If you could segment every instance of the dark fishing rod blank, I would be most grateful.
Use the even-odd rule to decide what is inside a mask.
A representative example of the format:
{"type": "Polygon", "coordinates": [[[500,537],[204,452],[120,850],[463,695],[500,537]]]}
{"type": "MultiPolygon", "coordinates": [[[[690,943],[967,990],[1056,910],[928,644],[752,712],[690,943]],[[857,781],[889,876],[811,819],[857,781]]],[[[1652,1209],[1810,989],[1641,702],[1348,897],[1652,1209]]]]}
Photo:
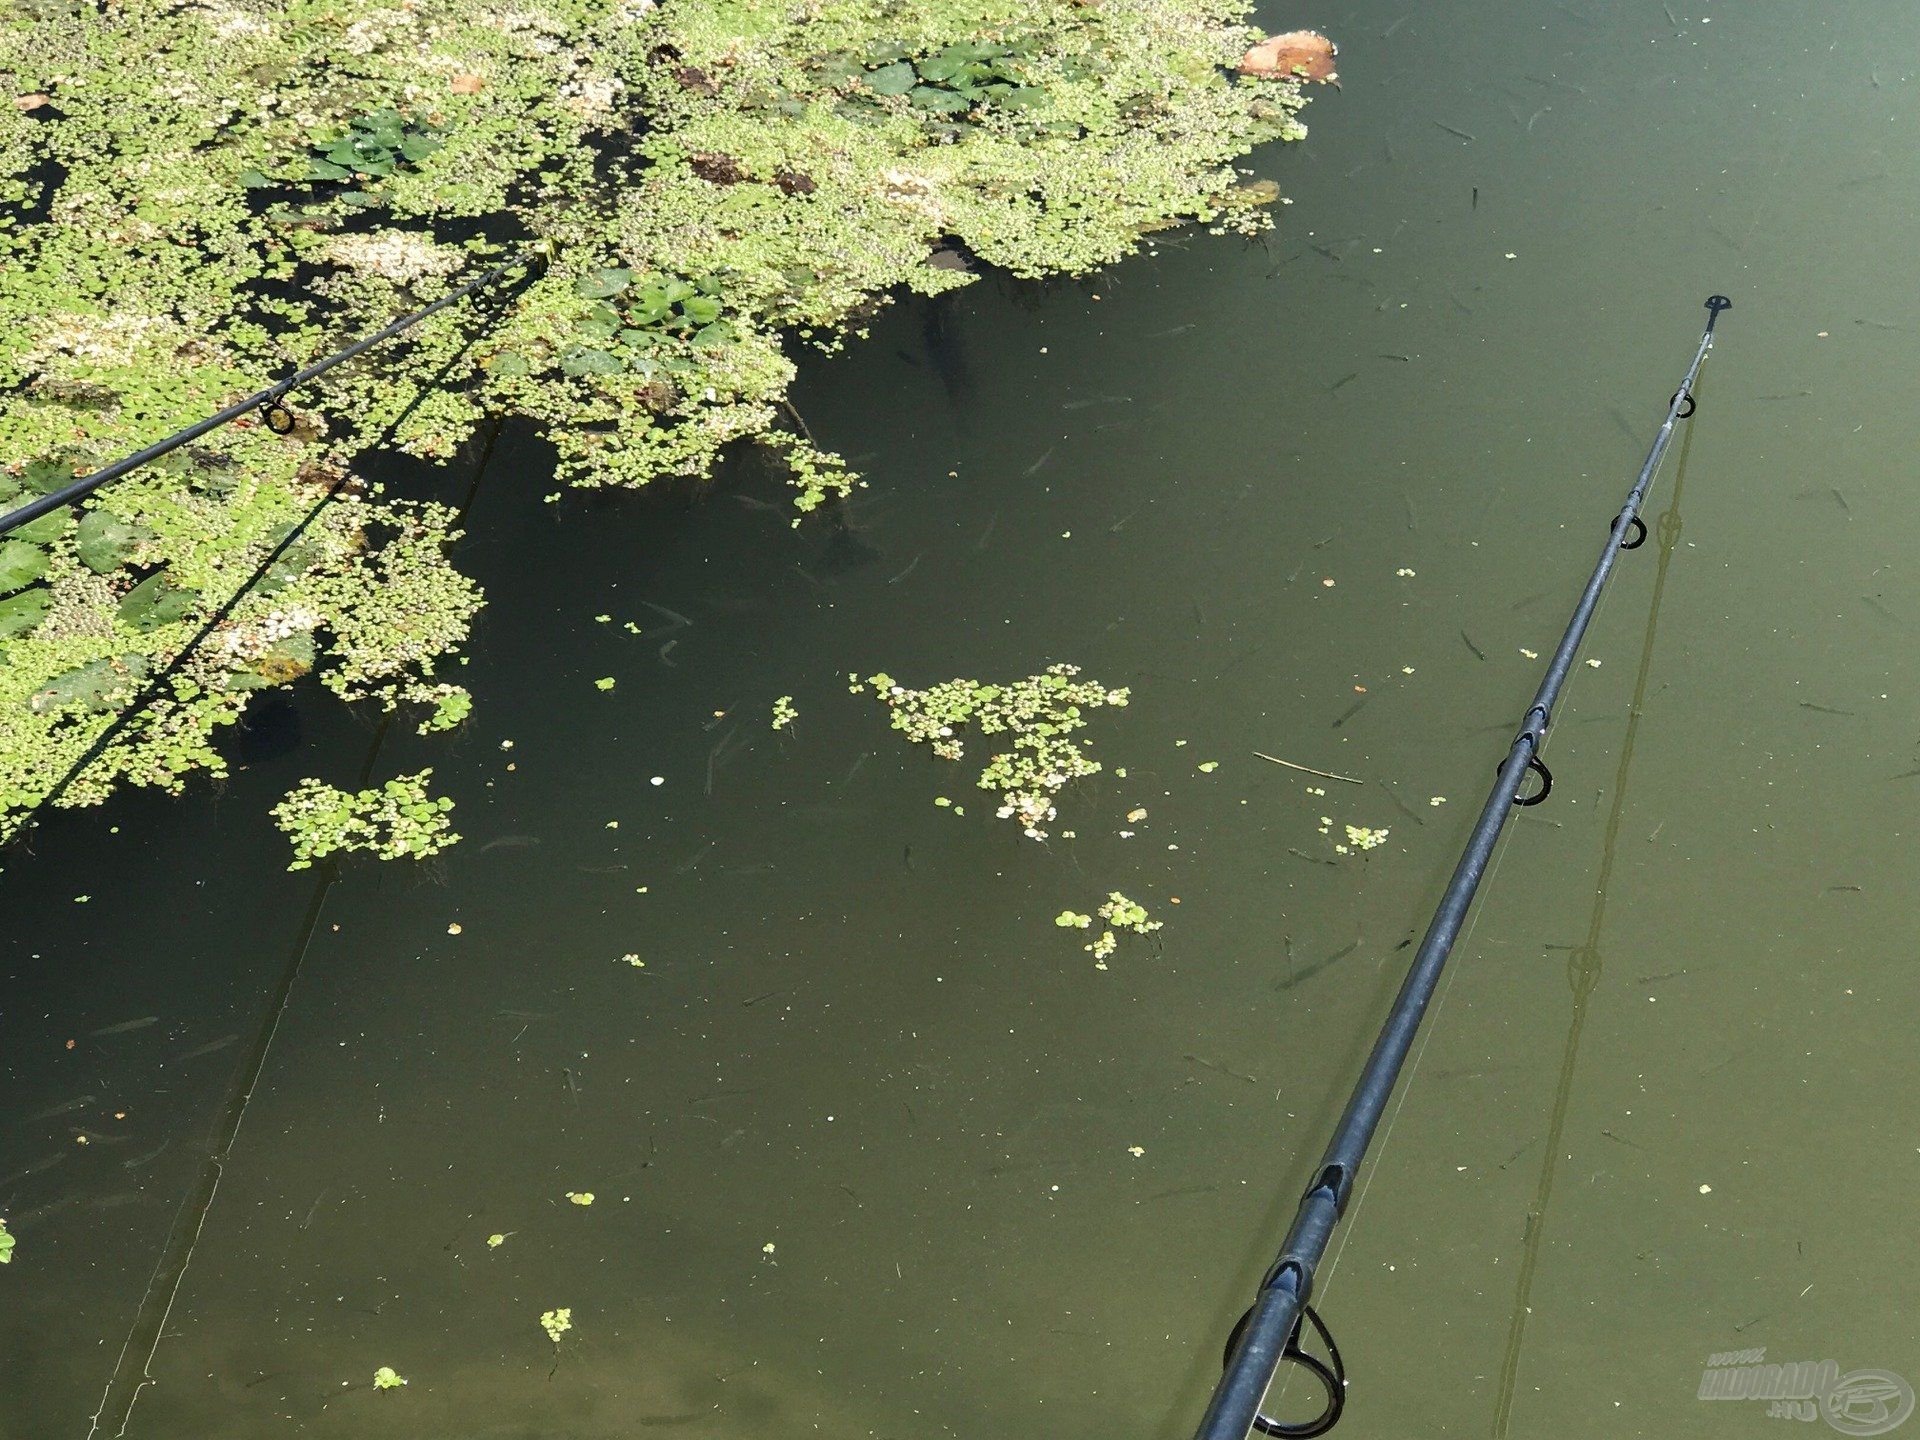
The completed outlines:
{"type": "Polygon", "coordinates": [[[214,430],[257,411],[276,434],[292,430],[295,420],[283,401],[291,391],[500,280],[509,270],[536,262],[546,252],[537,244],[523,248],[439,298],[270,385],[127,456],[79,478],[54,491],[0,516],[0,537],[76,501],[214,430]]]}
{"type": "Polygon", "coordinates": [[[1505,758],[1432,920],[1275,1260],[1260,1284],[1257,1297],[1228,1340],[1223,1373],[1196,1434],[1196,1440],[1245,1440],[1252,1429],[1274,1436],[1311,1437],[1330,1431],[1343,1410],[1346,1384],[1343,1362],[1326,1326],[1309,1303],[1318,1266],[1354,1191],[1355,1180],[1512,808],[1544,801],[1553,781],[1540,753],[1555,705],[1620,551],[1639,547],[1647,533],[1638,513],[1679,421],[1694,414],[1693,386],[1712,344],[1717,319],[1733,302],[1718,293],[1705,301],[1710,316],[1685,377],[1670,399],[1668,410],[1505,758]],[[1260,1411],[1281,1362],[1289,1360],[1315,1378],[1327,1397],[1324,1408],[1313,1420],[1295,1424],[1275,1420],[1260,1411]],[[1328,1354],[1325,1362],[1301,1347],[1302,1325],[1310,1325],[1328,1354]],[[1520,793],[1529,771],[1539,777],[1539,789],[1523,797],[1520,793]]]}

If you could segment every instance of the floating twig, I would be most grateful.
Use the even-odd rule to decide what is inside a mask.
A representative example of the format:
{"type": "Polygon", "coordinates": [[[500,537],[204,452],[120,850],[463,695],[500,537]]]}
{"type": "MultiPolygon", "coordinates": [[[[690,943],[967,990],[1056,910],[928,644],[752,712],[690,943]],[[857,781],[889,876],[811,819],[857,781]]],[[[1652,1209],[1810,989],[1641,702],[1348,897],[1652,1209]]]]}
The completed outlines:
{"type": "Polygon", "coordinates": [[[1257,757],[1287,768],[1320,777],[1348,783],[1360,784],[1364,782],[1359,779],[1298,764],[1257,751],[1253,752],[1257,757]]]}

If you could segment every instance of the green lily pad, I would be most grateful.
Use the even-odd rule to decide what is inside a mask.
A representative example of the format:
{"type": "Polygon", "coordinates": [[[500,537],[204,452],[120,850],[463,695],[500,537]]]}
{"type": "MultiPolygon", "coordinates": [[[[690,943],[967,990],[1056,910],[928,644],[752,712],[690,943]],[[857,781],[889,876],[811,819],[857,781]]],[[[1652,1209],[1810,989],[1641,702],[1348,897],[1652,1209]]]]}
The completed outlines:
{"type": "Polygon", "coordinates": [[[72,522],[72,517],[68,509],[62,508],[28,523],[17,527],[11,533],[12,537],[40,544],[51,543],[65,534],[72,522]]]}
{"type": "Polygon", "coordinates": [[[178,621],[190,613],[200,598],[198,592],[174,586],[163,573],[158,573],[141,582],[121,600],[118,610],[121,620],[132,629],[144,633],[178,621]]]}
{"type": "Polygon", "coordinates": [[[950,114],[964,111],[971,108],[972,101],[966,96],[955,91],[928,86],[916,86],[910,93],[910,100],[916,107],[938,113],[950,114]]]}
{"type": "Polygon", "coordinates": [[[48,569],[48,559],[45,552],[38,546],[23,540],[10,539],[0,543],[0,594],[10,594],[40,579],[48,569]]]}
{"type": "Polygon", "coordinates": [[[93,713],[101,713],[115,708],[129,698],[150,669],[149,659],[137,653],[94,660],[58,676],[32,698],[31,706],[35,711],[62,710],[77,706],[93,713]]]}
{"type": "Polygon", "coordinates": [[[914,66],[921,79],[931,82],[950,81],[967,69],[969,62],[948,52],[920,59],[914,66]]]}
{"type": "Polygon", "coordinates": [[[866,84],[878,94],[894,96],[907,94],[916,85],[918,78],[914,66],[909,62],[901,60],[867,73],[866,84]]]}
{"type": "Polygon", "coordinates": [[[51,593],[43,587],[35,587],[0,600],[0,638],[9,638],[30,632],[43,620],[51,604],[51,593]]]}
{"type": "Polygon", "coordinates": [[[127,560],[141,541],[149,537],[151,532],[129,523],[105,509],[92,509],[80,519],[76,535],[76,550],[80,560],[96,573],[105,573],[117,568],[127,560]]]}
{"type": "Polygon", "coordinates": [[[694,324],[703,326],[710,324],[720,316],[723,306],[721,300],[705,295],[696,295],[686,299],[681,306],[683,314],[694,324]]]}
{"type": "Polygon", "coordinates": [[[634,276],[630,269],[607,267],[587,272],[575,282],[575,292],[586,298],[605,299],[622,294],[630,285],[634,276]]]}
{"type": "Polygon", "coordinates": [[[625,368],[623,362],[617,357],[603,350],[575,344],[563,352],[560,361],[562,371],[571,376],[618,373],[625,368]]]}
{"type": "Polygon", "coordinates": [[[513,352],[503,352],[493,357],[485,366],[490,374],[506,377],[525,376],[532,373],[533,365],[527,357],[513,352]]]}
{"type": "Polygon", "coordinates": [[[51,494],[76,479],[71,465],[67,462],[48,459],[41,459],[30,462],[23,468],[22,477],[29,487],[41,494],[51,494]]]}

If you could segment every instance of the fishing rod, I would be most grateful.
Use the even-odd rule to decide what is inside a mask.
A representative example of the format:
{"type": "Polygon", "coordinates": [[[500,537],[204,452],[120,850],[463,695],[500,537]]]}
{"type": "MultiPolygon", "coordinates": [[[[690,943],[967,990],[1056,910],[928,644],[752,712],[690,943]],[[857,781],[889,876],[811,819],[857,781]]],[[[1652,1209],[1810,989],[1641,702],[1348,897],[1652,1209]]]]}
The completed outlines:
{"type": "Polygon", "coordinates": [[[284,402],[289,392],[497,281],[510,270],[545,257],[544,247],[538,242],[522,249],[443,296],[282,379],[138,451],[79,478],[0,517],[0,537],[79,499],[212,431],[257,410],[274,433],[285,434],[293,429],[296,420],[284,402]]]}
{"type": "Polygon", "coordinates": [[[1256,1301],[1240,1319],[1227,1343],[1223,1372],[1196,1434],[1196,1440],[1245,1440],[1252,1429],[1280,1437],[1316,1437],[1333,1428],[1343,1412],[1347,1384],[1341,1355],[1326,1325],[1309,1303],[1318,1266],[1353,1193],[1354,1182],[1511,810],[1546,800],[1553,778],[1540,756],[1552,712],[1620,551],[1643,545],[1648,530],[1638,513],[1679,421],[1694,414],[1693,385],[1712,345],[1716,322],[1733,301],[1717,293],[1704,302],[1710,315],[1685,378],[1670,399],[1668,410],[1509,750],[1416,955],[1299,1207],[1277,1257],[1260,1284],[1256,1301]],[[1315,1377],[1327,1396],[1325,1407],[1314,1419],[1298,1423],[1281,1422],[1261,1412],[1269,1386],[1282,1362],[1291,1362],[1315,1377]],[[1304,1325],[1311,1325],[1327,1353],[1324,1361],[1300,1345],[1304,1325]],[[1523,796],[1520,792],[1530,771],[1539,778],[1539,789],[1523,796]]]}

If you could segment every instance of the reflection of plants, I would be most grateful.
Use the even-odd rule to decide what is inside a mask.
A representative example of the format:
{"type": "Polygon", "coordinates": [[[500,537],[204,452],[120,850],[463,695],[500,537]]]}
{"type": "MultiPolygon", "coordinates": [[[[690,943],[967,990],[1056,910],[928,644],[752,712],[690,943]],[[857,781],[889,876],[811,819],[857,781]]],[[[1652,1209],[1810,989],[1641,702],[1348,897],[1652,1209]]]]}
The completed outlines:
{"type": "Polygon", "coordinates": [[[354,119],[344,133],[332,140],[312,146],[318,158],[308,158],[306,180],[342,181],[356,178],[382,180],[403,165],[418,165],[442,146],[432,127],[411,124],[392,108],[383,108],[354,119]]]}
{"type": "Polygon", "coordinates": [[[636,285],[632,270],[604,267],[583,275],[575,284],[576,293],[596,303],[574,326],[573,341],[561,355],[561,368],[572,376],[633,371],[650,376],[656,368],[682,369],[686,363],[658,357],[653,353],[668,339],[700,346],[720,345],[732,337],[732,326],[725,320],[720,279],[710,276],[694,282],[667,276],[636,285]]]}

